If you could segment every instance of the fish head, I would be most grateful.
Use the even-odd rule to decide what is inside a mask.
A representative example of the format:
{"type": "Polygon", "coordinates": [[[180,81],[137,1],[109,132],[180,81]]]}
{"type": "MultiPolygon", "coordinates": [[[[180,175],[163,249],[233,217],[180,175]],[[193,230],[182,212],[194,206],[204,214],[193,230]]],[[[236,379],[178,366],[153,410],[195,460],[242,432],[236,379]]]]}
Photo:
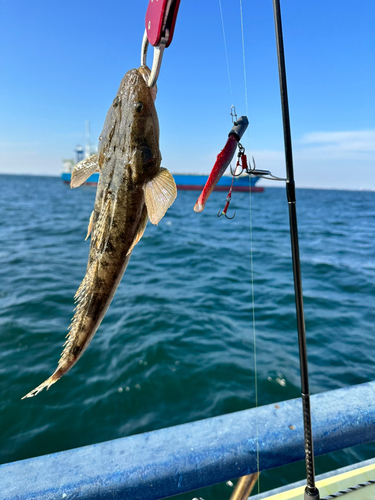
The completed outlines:
{"type": "Polygon", "coordinates": [[[147,182],[153,178],[159,170],[161,161],[161,156],[159,148],[159,124],[154,101],[156,97],[156,89],[147,87],[148,76],[150,72],[149,68],[142,66],[139,70],[135,69],[128,71],[122,80],[117,94],[108,113],[100,139],[98,151],[99,164],[101,168],[111,157],[116,156],[116,171],[122,168],[131,169],[131,174],[134,182],[147,182]]]}

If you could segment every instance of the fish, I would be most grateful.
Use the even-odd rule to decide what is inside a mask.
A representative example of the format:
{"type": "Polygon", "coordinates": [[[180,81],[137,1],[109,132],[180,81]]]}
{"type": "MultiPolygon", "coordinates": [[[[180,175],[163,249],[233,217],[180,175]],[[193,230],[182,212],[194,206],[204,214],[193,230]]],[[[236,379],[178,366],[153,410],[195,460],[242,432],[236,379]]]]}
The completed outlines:
{"type": "Polygon", "coordinates": [[[100,174],[94,207],[90,218],[87,237],[91,234],[91,240],[87,267],[85,276],[75,295],[76,306],[65,344],[55,372],[41,384],[27,394],[22,399],[35,396],[45,388],[49,388],[73,367],[85,350],[99,327],[125,271],[134,248],[144,233],[148,220],[153,224],[158,224],[174,201],[177,195],[177,189],[173,177],[167,169],[161,166],[161,154],[159,148],[159,123],[154,101],[156,97],[156,89],[146,86],[151,71],[147,66],[128,71],[122,80],[117,94],[107,114],[102,133],[99,139],[98,153],[78,163],[73,169],[70,187],[75,188],[83,184],[91,174],[99,170],[100,174]]]}

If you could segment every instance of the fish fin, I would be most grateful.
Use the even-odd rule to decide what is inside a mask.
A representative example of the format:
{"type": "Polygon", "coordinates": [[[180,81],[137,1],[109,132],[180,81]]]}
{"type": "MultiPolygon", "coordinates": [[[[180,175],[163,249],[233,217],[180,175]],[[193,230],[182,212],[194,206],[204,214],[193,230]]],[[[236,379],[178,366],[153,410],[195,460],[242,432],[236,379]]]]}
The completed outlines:
{"type": "Polygon", "coordinates": [[[133,249],[138,242],[139,242],[143,235],[147,225],[148,220],[148,216],[146,207],[145,207],[142,214],[141,219],[140,225],[137,233],[132,244],[127,253],[127,255],[130,255],[133,249]]]}
{"type": "Polygon", "coordinates": [[[161,167],[158,174],[153,179],[143,186],[145,197],[145,201],[148,213],[148,216],[152,224],[158,224],[165,214],[167,210],[173,203],[177,195],[177,190],[175,182],[172,175],[170,173],[166,168],[161,167]]]}
{"type": "Polygon", "coordinates": [[[47,388],[47,389],[58,380],[58,378],[54,380],[53,375],[50,377],[41,384],[31,391],[21,398],[22,400],[28,398],[33,397],[35,396],[45,388],[47,388]]]}
{"type": "Polygon", "coordinates": [[[59,370],[57,369],[52,375],[41,384],[21,398],[22,400],[28,398],[34,397],[35,396],[45,388],[48,390],[51,385],[52,385],[60,379],[63,374],[64,373],[58,374],[59,370]]]}
{"type": "Polygon", "coordinates": [[[86,241],[90,235],[92,230],[93,224],[93,222],[94,210],[93,210],[90,217],[88,228],[87,234],[85,240],[86,241]]]}
{"type": "Polygon", "coordinates": [[[89,293],[89,292],[92,287],[93,282],[97,273],[98,265],[98,259],[92,263],[74,297],[76,304],[75,313],[72,320],[64,347],[57,368],[53,374],[41,384],[20,399],[24,399],[36,396],[40,392],[45,388],[47,389],[56,382],[75,364],[79,357],[75,354],[72,353],[75,347],[77,332],[79,332],[84,311],[88,306],[93,295],[89,293]]]}
{"type": "Polygon", "coordinates": [[[64,344],[64,348],[59,361],[58,367],[61,368],[68,359],[70,350],[73,344],[77,330],[79,330],[79,323],[85,309],[86,308],[91,297],[90,291],[92,288],[93,283],[97,274],[99,262],[96,259],[90,266],[74,297],[74,300],[76,304],[75,312],[68,330],[67,339],[64,344]]]}
{"type": "Polygon", "coordinates": [[[87,295],[87,293],[91,286],[97,270],[98,266],[98,260],[95,260],[90,266],[86,273],[84,278],[79,287],[74,297],[74,301],[78,302],[77,309],[81,304],[82,298],[87,295]]]}
{"type": "Polygon", "coordinates": [[[97,250],[100,251],[104,248],[104,240],[103,240],[105,233],[105,229],[107,222],[111,204],[111,200],[112,199],[108,198],[101,210],[97,222],[96,221],[94,232],[92,238],[92,244],[96,246],[97,250]]]}
{"type": "Polygon", "coordinates": [[[78,187],[82,184],[95,172],[100,171],[100,168],[98,162],[98,157],[96,153],[88,158],[85,159],[75,165],[72,172],[70,186],[72,188],[78,187]]]}

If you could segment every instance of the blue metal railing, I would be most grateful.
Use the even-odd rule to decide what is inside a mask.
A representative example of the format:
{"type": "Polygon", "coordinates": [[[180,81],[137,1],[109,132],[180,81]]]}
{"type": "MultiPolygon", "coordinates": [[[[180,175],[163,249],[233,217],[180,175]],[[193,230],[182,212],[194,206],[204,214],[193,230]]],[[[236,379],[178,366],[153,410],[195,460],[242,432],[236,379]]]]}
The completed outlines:
{"type": "MultiPolygon", "coordinates": [[[[45,500],[78,498],[82,500],[154,500],[181,493],[251,473],[257,471],[257,443],[259,450],[260,471],[304,459],[304,447],[301,399],[288,401],[124,438],[0,466],[0,497],[5,500],[45,500]]],[[[314,444],[316,456],[322,454],[375,440],[375,382],[314,395],[311,399],[314,444]]]]}

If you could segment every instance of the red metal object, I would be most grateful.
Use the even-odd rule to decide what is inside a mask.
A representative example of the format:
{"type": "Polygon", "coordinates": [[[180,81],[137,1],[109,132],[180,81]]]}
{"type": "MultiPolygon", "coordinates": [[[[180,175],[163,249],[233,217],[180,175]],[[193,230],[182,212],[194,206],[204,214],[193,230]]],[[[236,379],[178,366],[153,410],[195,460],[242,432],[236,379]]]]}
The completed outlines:
{"type": "Polygon", "coordinates": [[[222,212],[223,214],[227,214],[227,211],[229,207],[230,203],[231,200],[229,198],[228,202],[227,200],[224,208],[222,212]]]}
{"type": "Polygon", "coordinates": [[[231,200],[231,190],[229,194],[228,194],[226,203],[224,208],[220,214],[220,209],[217,216],[220,217],[224,214],[227,219],[233,219],[235,215],[235,214],[231,217],[228,216],[227,213],[231,200]]]}
{"type": "Polygon", "coordinates": [[[237,147],[238,141],[234,135],[230,135],[225,146],[222,151],[218,155],[215,164],[203,189],[194,207],[194,212],[199,212],[203,211],[206,202],[208,198],[230,163],[233,157],[237,147]]]}
{"type": "Polygon", "coordinates": [[[247,156],[244,154],[242,154],[241,157],[241,161],[242,171],[243,171],[247,169],[247,156]]]}
{"type": "Polygon", "coordinates": [[[178,11],[180,3],[180,0],[150,0],[149,3],[146,14],[145,22],[147,37],[151,46],[159,46],[162,42],[167,47],[169,46],[172,40],[178,11]]]}

